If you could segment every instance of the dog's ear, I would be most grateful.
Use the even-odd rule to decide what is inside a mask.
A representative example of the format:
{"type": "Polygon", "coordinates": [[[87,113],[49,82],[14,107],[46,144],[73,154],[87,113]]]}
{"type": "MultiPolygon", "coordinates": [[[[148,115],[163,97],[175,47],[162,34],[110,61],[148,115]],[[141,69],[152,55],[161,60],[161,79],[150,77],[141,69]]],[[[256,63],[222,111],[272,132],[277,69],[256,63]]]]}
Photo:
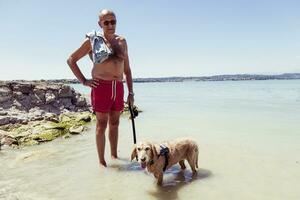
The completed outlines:
{"type": "Polygon", "coordinates": [[[133,149],[132,153],[131,154],[131,161],[135,158],[137,158],[137,152],[136,145],[133,149]]]}

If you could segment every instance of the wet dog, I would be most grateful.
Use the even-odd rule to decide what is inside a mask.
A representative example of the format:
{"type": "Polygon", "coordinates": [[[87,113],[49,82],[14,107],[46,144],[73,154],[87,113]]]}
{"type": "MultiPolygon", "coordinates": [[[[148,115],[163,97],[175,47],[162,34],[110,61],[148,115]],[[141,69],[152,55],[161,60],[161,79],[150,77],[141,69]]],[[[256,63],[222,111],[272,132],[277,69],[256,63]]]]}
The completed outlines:
{"type": "Polygon", "coordinates": [[[146,168],[149,172],[154,174],[154,175],[157,180],[157,184],[161,185],[163,181],[163,172],[167,169],[174,165],[174,164],[179,163],[181,167],[181,169],[185,169],[186,167],[183,160],[187,160],[194,175],[197,173],[196,169],[198,169],[198,156],[199,152],[197,143],[191,139],[183,138],[185,139],[178,139],[160,144],[156,144],[149,142],[141,142],[136,145],[133,150],[131,156],[131,161],[136,157],[139,163],[140,163],[142,168],[146,168]]]}

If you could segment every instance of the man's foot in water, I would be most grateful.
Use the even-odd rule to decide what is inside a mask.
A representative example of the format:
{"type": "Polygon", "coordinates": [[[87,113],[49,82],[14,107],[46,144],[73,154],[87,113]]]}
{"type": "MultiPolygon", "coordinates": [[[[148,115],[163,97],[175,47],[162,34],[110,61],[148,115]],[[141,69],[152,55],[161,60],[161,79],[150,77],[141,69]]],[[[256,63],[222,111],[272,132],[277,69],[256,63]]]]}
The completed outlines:
{"type": "Polygon", "coordinates": [[[105,161],[101,161],[99,162],[100,168],[107,167],[107,165],[105,161]]]}

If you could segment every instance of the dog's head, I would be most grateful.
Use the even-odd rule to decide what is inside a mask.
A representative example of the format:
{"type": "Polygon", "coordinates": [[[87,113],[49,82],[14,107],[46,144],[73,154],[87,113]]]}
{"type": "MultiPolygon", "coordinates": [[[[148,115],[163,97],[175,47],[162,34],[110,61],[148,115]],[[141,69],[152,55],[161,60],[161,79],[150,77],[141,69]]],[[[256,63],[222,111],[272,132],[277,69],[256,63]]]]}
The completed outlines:
{"type": "Polygon", "coordinates": [[[157,159],[157,153],[154,145],[149,142],[141,142],[135,146],[132,152],[131,156],[131,160],[133,160],[136,156],[138,160],[138,161],[141,165],[142,168],[145,168],[149,162],[153,161],[156,157],[157,159]]]}

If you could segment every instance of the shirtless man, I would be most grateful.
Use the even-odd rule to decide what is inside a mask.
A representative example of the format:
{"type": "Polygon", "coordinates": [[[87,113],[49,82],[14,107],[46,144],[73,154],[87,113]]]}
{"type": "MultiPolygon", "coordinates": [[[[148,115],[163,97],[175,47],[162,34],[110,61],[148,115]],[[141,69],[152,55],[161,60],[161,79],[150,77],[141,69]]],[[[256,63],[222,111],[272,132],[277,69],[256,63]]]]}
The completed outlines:
{"type": "Polygon", "coordinates": [[[105,42],[108,48],[112,50],[113,54],[108,57],[107,59],[102,62],[97,61],[95,56],[92,57],[93,64],[92,75],[92,80],[87,80],[80,70],[76,62],[88,54],[93,55],[95,47],[92,47],[92,38],[99,33],[91,34],[87,34],[87,37],[81,46],[68,58],[67,62],[75,76],[83,85],[91,87],[91,99],[93,110],[95,111],[97,120],[96,131],[96,142],[100,166],[107,167],[104,155],[105,151],[105,131],[108,123],[109,127],[109,137],[112,159],[117,159],[118,130],[120,114],[124,107],[124,102],[123,100],[124,94],[123,84],[122,81],[125,74],[128,91],[127,103],[133,106],[134,100],[134,95],[133,91],[131,70],[129,64],[126,40],[122,37],[115,34],[116,26],[116,17],[113,11],[105,9],[100,12],[98,24],[102,28],[103,32],[101,35],[105,42]]]}

